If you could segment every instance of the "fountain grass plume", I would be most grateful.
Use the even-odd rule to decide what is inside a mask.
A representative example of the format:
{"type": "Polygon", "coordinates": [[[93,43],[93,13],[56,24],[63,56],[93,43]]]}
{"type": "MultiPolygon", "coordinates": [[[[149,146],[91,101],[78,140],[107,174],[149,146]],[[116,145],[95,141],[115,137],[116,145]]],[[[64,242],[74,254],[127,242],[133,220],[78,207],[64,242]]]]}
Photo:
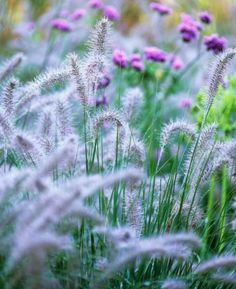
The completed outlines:
{"type": "Polygon", "coordinates": [[[219,86],[222,85],[224,76],[227,68],[230,63],[234,57],[236,53],[236,49],[234,47],[233,49],[229,49],[227,50],[223,53],[218,56],[213,66],[209,82],[209,85],[207,91],[207,95],[205,105],[205,114],[204,118],[206,119],[207,116],[213,103],[218,91],[219,86]]]}
{"type": "Polygon", "coordinates": [[[229,256],[223,256],[215,257],[207,261],[200,263],[197,267],[194,272],[197,274],[204,274],[210,272],[210,271],[225,268],[235,268],[236,264],[236,256],[232,255],[227,255],[229,256]]]}
{"type": "Polygon", "coordinates": [[[2,80],[11,74],[12,74],[15,69],[16,68],[17,68],[24,59],[24,54],[22,53],[17,53],[14,55],[4,63],[0,66],[2,66],[0,70],[0,80],[2,80]]]}

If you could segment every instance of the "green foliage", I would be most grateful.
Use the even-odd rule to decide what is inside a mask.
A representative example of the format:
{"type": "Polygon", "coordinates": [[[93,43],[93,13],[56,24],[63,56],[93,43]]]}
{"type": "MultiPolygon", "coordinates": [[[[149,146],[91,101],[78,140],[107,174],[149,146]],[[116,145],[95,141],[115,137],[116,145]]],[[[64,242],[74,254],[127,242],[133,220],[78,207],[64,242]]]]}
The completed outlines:
{"type": "MultiPolygon", "coordinates": [[[[215,122],[223,133],[223,137],[231,137],[235,135],[236,125],[236,75],[229,78],[228,88],[220,87],[218,94],[210,111],[208,116],[207,123],[211,123],[215,122]]],[[[192,115],[197,120],[199,127],[203,119],[203,111],[205,99],[205,93],[202,89],[197,96],[197,101],[195,105],[192,110],[192,115]]]]}

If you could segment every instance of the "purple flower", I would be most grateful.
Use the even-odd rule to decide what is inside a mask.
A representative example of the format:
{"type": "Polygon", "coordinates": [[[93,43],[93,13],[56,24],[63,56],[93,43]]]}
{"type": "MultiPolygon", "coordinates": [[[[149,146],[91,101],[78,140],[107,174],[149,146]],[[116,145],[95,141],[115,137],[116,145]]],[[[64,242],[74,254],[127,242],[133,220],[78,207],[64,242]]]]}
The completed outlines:
{"type": "Polygon", "coordinates": [[[192,99],[187,97],[184,97],[180,99],[180,103],[179,104],[181,108],[191,108],[193,103],[192,99]]]}
{"type": "Polygon", "coordinates": [[[221,37],[217,34],[211,34],[213,35],[205,36],[204,39],[204,44],[205,44],[208,51],[213,51],[215,55],[216,54],[220,54],[219,53],[224,51],[227,47],[227,40],[223,37],[221,37]]]}
{"type": "Polygon", "coordinates": [[[130,60],[131,62],[136,61],[141,61],[141,57],[140,54],[136,53],[135,53],[130,56],[130,60]]]}
{"type": "Polygon", "coordinates": [[[104,9],[104,16],[108,18],[108,19],[112,21],[116,21],[120,19],[120,15],[116,8],[112,6],[106,6],[104,9]]]}
{"type": "Polygon", "coordinates": [[[66,19],[58,18],[57,19],[53,19],[51,23],[53,28],[64,32],[67,32],[71,31],[71,26],[69,22],[66,19]]]}
{"type": "Polygon", "coordinates": [[[198,37],[199,33],[200,30],[201,32],[202,27],[200,23],[196,22],[189,14],[182,14],[181,17],[181,23],[179,26],[179,30],[181,34],[183,42],[190,42],[198,37]]]}
{"type": "Polygon", "coordinates": [[[159,3],[153,2],[151,3],[150,4],[150,8],[155,11],[156,11],[161,15],[168,15],[172,13],[172,9],[165,5],[159,3]]]}
{"type": "Polygon", "coordinates": [[[202,22],[206,24],[210,24],[211,23],[213,19],[212,15],[209,14],[208,11],[204,11],[200,12],[200,13],[199,17],[202,22]]]}
{"type": "Polygon", "coordinates": [[[107,96],[103,96],[103,97],[97,99],[96,102],[96,107],[104,106],[108,105],[108,101],[106,97],[107,96]]]}
{"type": "Polygon", "coordinates": [[[84,9],[77,9],[70,15],[70,19],[73,21],[74,21],[78,20],[86,15],[86,10],[84,9]]]}
{"type": "Polygon", "coordinates": [[[145,47],[144,53],[147,60],[150,60],[156,62],[165,62],[167,59],[167,54],[163,51],[160,49],[156,47],[147,47],[146,49],[145,47]]]}
{"type": "Polygon", "coordinates": [[[60,17],[64,18],[68,16],[69,15],[69,11],[67,10],[62,10],[59,15],[60,17]]]}
{"type": "Polygon", "coordinates": [[[108,73],[104,73],[101,79],[98,84],[98,89],[106,88],[110,83],[111,81],[111,77],[108,73]]]}
{"type": "Polygon", "coordinates": [[[124,51],[123,50],[115,49],[113,53],[113,60],[114,64],[122,68],[126,68],[128,65],[128,60],[126,55],[124,51]]]}
{"type": "Polygon", "coordinates": [[[134,53],[136,54],[132,54],[130,57],[131,67],[136,70],[141,72],[144,71],[144,63],[142,61],[140,54],[134,53]]]}
{"type": "Polygon", "coordinates": [[[103,8],[104,5],[102,1],[100,0],[90,0],[89,2],[89,6],[94,9],[99,9],[99,10],[103,8]]]}
{"type": "Polygon", "coordinates": [[[131,64],[132,68],[140,72],[143,72],[145,67],[144,68],[144,63],[141,61],[139,61],[135,60],[137,61],[132,61],[131,64]]]}
{"type": "Polygon", "coordinates": [[[35,22],[31,21],[27,22],[25,24],[26,29],[29,31],[33,30],[35,27],[35,22]]]}
{"type": "Polygon", "coordinates": [[[180,58],[176,56],[174,56],[171,60],[171,65],[174,70],[179,70],[183,68],[184,64],[181,58],[180,58]]]}

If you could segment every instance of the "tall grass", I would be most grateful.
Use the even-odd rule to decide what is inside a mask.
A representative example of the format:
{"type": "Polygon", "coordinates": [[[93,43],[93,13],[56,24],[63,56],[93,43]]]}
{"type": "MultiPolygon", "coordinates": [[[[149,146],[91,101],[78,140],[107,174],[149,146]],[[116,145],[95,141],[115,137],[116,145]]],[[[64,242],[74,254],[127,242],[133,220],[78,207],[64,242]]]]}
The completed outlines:
{"type": "MultiPolygon", "coordinates": [[[[50,69],[24,85],[11,85],[15,80],[4,83],[5,88],[1,90],[0,124],[1,130],[1,159],[2,173],[0,185],[1,225],[0,239],[1,245],[1,288],[187,288],[227,288],[235,283],[234,273],[235,265],[235,236],[230,225],[232,196],[229,192],[233,177],[235,142],[218,142],[216,124],[206,126],[205,122],[227,65],[235,54],[235,50],[229,50],[217,60],[208,92],[204,121],[200,129],[186,120],[176,120],[169,123],[156,135],[153,130],[147,139],[139,132],[150,123],[150,131],[159,109],[155,106],[138,126],[135,118],[150,99],[137,89],[125,93],[122,98],[118,92],[119,104],[100,109],[96,107],[99,82],[107,65],[109,46],[110,23],[104,18],[97,25],[89,43],[88,54],[82,59],[71,53],[59,69],[50,69]],[[154,145],[151,141],[160,143],[161,153],[155,164],[149,161],[154,145]],[[174,141],[177,145],[175,152],[171,153],[170,146],[174,141]],[[225,267],[233,272],[224,272],[225,267]],[[220,185],[221,189],[217,196],[217,189],[220,185]]],[[[16,56],[6,62],[0,72],[0,76],[5,79],[11,75],[20,63],[16,56]]]]}

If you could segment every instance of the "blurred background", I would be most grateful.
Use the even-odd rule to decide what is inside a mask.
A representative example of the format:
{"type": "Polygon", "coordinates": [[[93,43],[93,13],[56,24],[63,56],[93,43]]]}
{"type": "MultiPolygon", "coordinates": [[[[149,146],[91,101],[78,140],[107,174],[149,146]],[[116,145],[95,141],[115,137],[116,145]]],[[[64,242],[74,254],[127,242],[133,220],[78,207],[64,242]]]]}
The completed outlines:
{"type": "MultiPolygon", "coordinates": [[[[216,33],[227,38],[228,46],[234,46],[236,43],[236,0],[161,0],[156,2],[166,5],[171,8],[173,12],[167,17],[162,17],[150,9],[151,0],[103,0],[104,5],[113,6],[119,14],[119,21],[113,21],[114,34],[113,41],[113,49],[118,48],[125,50],[128,54],[141,50],[148,45],[156,46],[174,54],[178,53],[183,59],[186,64],[199,52],[200,43],[205,35],[210,35],[216,33]],[[199,22],[199,12],[207,10],[213,17],[212,25],[205,25],[198,42],[192,42],[187,45],[181,41],[178,29],[181,22],[181,15],[186,12],[199,22]]],[[[69,51],[83,51],[85,42],[91,29],[97,21],[104,15],[99,9],[91,9],[91,0],[0,0],[0,60],[4,59],[11,56],[18,51],[23,52],[27,57],[29,64],[39,66],[44,69],[47,65],[57,65],[65,56],[69,51]],[[67,25],[67,27],[59,27],[59,29],[53,29],[52,22],[60,20],[59,25],[67,25]]]]}
{"type": "MultiPolygon", "coordinates": [[[[3,45],[15,38],[20,36],[12,29],[17,24],[29,21],[33,22],[39,20],[43,15],[56,7],[60,10],[72,9],[76,7],[86,7],[88,0],[0,0],[0,40],[3,45]]],[[[196,13],[196,11],[207,10],[214,15],[215,20],[213,29],[217,30],[220,33],[231,35],[235,35],[236,31],[236,21],[235,17],[236,11],[236,0],[219,0],[215,1],[209,0],[166,0],[164,1],[159,1],[171,6],[176,12],[169,17],[168,18],[168,22],[170,28],[178,23],[180,15],[183,11],[190,13],[196,13]]],[[[129,33],[136,25],[147,25],[149,21],[149,17],[145,17],[145,13],[148,8],[148,4],[152,1],[144,0],[104,0],[105,3],[116,6],[120,11],[122,19],[122,33],[129,33]]]]}
{"type": "MultiPolygon", "coordinates": [[[[11,30],[11,26],[26,20],[35,21],[48,11],[54,7],[60,7],[64,9],[75,6],[83,6],[87,4],[88,0],[0,0],[1,5],[0,14],[1,41],[3,39],[6,41],[14,37],[14,35],[11,30]]],[[[236,31],[236,21],[235,17],[236,9],[236,0],[219,0],[215,1],[209,0],[164,0],[166,1],[159,1],[167,4],[174,8],[176,13],[169,18],[170,25],[174,25],[178,20],[178,13],[184,11],[189,13],[200,10],[206,9],[215,16],[215,24],[219,32],[226,32],[233,35],[236,31]]],[[[143,19],[143,14],[146,8],[151,1],[145,0],[106,0],[107,4],[117,6],[121,8],[120,11],[122,15],[122,19],[124,22],[124,32],[128,31],[134,26],[148,19],[143,19]]]]}

